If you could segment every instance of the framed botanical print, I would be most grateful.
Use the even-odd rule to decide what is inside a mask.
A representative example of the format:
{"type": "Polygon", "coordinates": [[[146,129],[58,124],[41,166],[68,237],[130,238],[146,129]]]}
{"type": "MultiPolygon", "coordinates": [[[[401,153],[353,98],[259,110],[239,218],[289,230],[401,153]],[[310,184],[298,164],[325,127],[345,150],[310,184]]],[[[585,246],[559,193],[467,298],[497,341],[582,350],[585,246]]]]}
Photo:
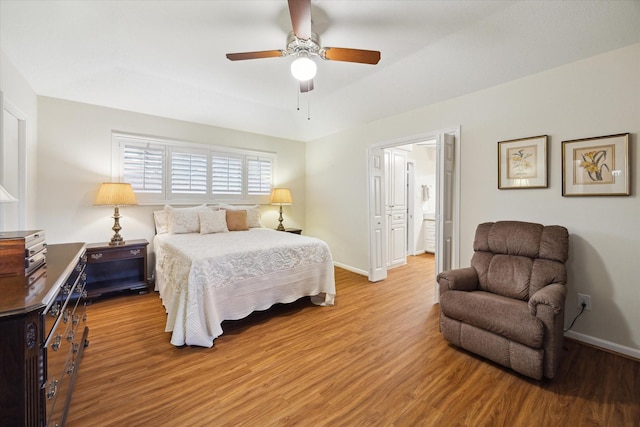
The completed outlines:
{"type": "Polygon", "coordinates": [[[563,183],[562,196],[626,196],[630,195],[629,182],[629,133],[562,141],[562,173],[563,183]]]}
{"type": "Polygon", "coordinates": [[[498,142],[498,189],[506,189],[548,188],[547,157],[547,135],[538,136],[498,142]]]}

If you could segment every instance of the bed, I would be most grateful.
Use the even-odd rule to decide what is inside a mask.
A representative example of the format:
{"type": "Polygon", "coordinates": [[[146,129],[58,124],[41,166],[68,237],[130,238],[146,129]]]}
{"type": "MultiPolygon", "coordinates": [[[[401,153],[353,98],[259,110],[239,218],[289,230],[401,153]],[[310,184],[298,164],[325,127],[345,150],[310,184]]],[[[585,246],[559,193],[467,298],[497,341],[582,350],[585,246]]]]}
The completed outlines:
{"type": "MultiPolygon", "coordinates": [[[[231,227],[233,219],[227,218],[231,230],[205,233],[195,232],[195,225],[191,228],[192,232],[174,229],[167,232],[157,232],[153,241],[155,256],[155,285],[167,313],[166,332],[172,332],[171,343],[176,346],[190,345],[212,347],[215,339],[223,333],[222,322],[226,320],[239,320],[258,310],[265,310],[277,303],[289,303],[308,296],[315,305],[332,306],[336,295],[333,262],[328,245],[320,239],[264,228],[255,224],[251,227],[231,227]]],[[[173,215],[178,212],[169,210],[169,226],[173,215]]],[[[206,221],[202,221],[202,230],[206,231],[206,221]]],[[[212,214],[200,207],[205,216],[212,214]]]]}

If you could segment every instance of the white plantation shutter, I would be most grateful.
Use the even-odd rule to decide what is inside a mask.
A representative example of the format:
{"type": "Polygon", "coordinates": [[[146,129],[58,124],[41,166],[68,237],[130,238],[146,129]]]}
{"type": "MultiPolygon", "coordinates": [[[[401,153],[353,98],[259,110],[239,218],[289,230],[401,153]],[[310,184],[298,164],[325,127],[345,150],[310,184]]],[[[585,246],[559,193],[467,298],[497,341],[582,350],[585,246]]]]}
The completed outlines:
{"type": "Polygon", "coordinates": [[[208,156],[206,152],[202,153],[196,153],[183,150],[177,150],[173,149],[171,153],[171,163],[170,167],[171,183],[171,193],[175,195],[179,194],[206,195],[207,189],[208,156]]]}
{"type": "Polygon", "coordinates": [[[113,162],[112,167],[112,180],[131,183],[140,204],[184,203],[223,202],[227,201],[268,204],[274,177],[275,154],[265,152],[182,142],[113,132],[112,137],[113,162]]]}
{"type": "Polygon", "coordinates": [[[212,195],[230,195],[241,196],[243,188],[243,176],[242,157],[219,153],[212,154],[212,195]]]}
{"type": "Polygon", "coordinates": [[[164,180],[164,147],[155,145],[148,144],[124,143],[122,149],[122,167],[123,181],[131,184],[136,193],[146,193],[163,195],[164,190],[163,184],[164,180]]]}
{"type": "Polygon", "coordinates": [[[267,195],[271,193],[272,173],[272,163],[270,159],[264,158],[253,158],[250,156],[247,157],[247,191],[249,195],[267,195]]]}

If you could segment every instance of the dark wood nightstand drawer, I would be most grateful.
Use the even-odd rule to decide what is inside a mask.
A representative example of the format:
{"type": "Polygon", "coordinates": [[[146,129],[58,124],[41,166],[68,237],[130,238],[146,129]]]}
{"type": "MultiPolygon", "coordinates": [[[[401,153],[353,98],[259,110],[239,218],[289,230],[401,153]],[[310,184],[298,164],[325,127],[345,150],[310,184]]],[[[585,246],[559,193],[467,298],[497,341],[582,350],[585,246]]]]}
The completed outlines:
{"type": "Polygon", "coordinates": [[[106,262],[116,260],[136,258],[144,258],[146,255],[146,244],[145,246],[127,247],[126,248],[118,247],[118,249],[107,249],[99,248],[88,251],[88,262],[92,263],[99,262],[106,262]]]}

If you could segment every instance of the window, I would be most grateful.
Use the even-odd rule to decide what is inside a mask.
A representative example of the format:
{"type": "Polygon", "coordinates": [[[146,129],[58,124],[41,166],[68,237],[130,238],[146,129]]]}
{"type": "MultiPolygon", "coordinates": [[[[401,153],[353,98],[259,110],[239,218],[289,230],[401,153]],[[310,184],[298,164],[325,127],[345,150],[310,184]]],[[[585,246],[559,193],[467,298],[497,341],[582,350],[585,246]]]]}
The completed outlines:
{"type": "Polygon", "coordinates": [[[253,203],[268,203],[272,185],[275,155],[271,153],[204,145],[113,133],[114,160],[113,171],[113,180],[131,183],[139,202],[143,204],[220,202],[221,201],[237,201],[253,203]]]}
{"type": "Polygon", "coordinates": [[[213,166],[211,175],[212,181],[212,194],[217,195],[238,196],[242,194],[243,186],[243,164],[241,156],[235,156],[222,153],[215,153],[212,157],[212,164],[213,166]]]}
{"type": "Polygon", "coordinates": [[[258,158],[247,158],[247,175],[248,179],[247,188],[249,195],[257,195],[271,192],[272,174],[272,163],[270,159],[257,157],[258,158]]]}
{"type": "Polygon", "coordinates": [[[164,162],[164,148],[159,146],[150,146],[152,145],[141,146],[130,144],[124,144],[122,148],[122,159],[123,181],[131,183],[136,192],[156,194],[164,194],[163,180],[164,162]]]}
{"type": "Polygon", "coordinates": [[[169,169],[170,173],[171,194],[176,195],[196,195],[207,196],[207,191],[208,156],[206,152],[198,153],[191,152],[188,150],[171,147],[170,165],[169,169]]]}

